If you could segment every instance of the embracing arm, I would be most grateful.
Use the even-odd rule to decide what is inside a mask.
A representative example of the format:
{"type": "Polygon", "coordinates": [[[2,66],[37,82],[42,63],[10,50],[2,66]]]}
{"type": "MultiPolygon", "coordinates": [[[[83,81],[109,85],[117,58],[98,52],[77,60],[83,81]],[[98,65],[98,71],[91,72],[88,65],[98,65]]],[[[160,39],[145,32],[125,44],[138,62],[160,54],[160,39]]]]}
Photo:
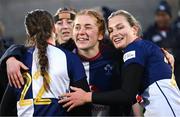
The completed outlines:
{"type": "Polygon", "coordinates": [[[20,59],[21,55],[22,56],[24,48],[24,45],[18,45],[14,44],[8,48],[3,55],[0,60],[0,62],[1,66],[5,66],[6,64],[6,60],[10,57],[14,56],[15,57],[18,59],[20,59]]]}
{"type": "MultiPolygon", "coordinates": [[[[79,88],[84,90],[88,92],[89,91],[90,91],[86,77],[85,70],[83,65],[81,61],[78,56],[73,53],[70,52],[66,50],[61,49],[66,53],[67,59],[67,65],[68,75],[70,79],[70,83],[69,86],[72,86],[79,87],[79,88]]],[[[69,112],[69,110],[67,110],[71,116],[75,116],[73,115],[79,116],[81,115],[86,116],[90,116],[91,114],[91,104],[85,104],[71,110],[73,111],[69,112]]],[[[74,93],[74,91],[70,89],[71,92],[74,93]]],[[[63,107],[65,107],[64,104],[63,107]]],[[[69,103],[71,103],[70,101],[69,103]]]]}
{"type": "MultiPolygon", "coordinates": [[[[70,115],[81,116],[91,116],[91,109],[92,105],[89,103],[86,104],[78,107],[77,107],[68,113],[70,113],[70,115]]],[[[72,84],[70,85],[72,86],[80,88],[87,92],[89,92],[90,91],[86,78],[84,78],[80,80],[75,82],[72,84]]]]}
{"type": "Polygon", "coordinates": [[[122,85],[121,89],[116,90],[107,92],[92,93],[92,101],[93,103],[104,104],[110,105],[113,104],[117,104],[117,103],[126,105],[127,104],[133,104],[133,103],[135,100],[136,94],[138,94],[138,92],[141,86],[142,78],[144,69],[141,65],[137,64],[131,64],[129,65],[123,69],[122,70],[122,76],[123,82],[122,80],[122,85]]]}
{"type": "Polygon", "coordinates": [[[78,106],[83,105],[90,102],[99,104],[108,105],[116,104],[127,105],[131,104],[132,105],[134,103],[136,95],[138,92],[142,84],[142,77],[144,72],[144,68],[141,65],[137,64],[130,64],[123,69],[122,74],[123,74],[122,77],[123,78],[122,85],[121,89],[119,89],[107,92],[100,92],[94,93],[90,92],[86,92],[79,88],[73,87],[70,88],[74,91],[76,92],[68,93],[67,93],[62,96],[66,97],[59,101],[59,103],[66,103],[62,106],[64,107],[68,107],[68,109],[69,111],[78,106]]]}
{"type": "Polygon", "coordinates": [[[166,50],[163,48],[161,48],[161,49],[165,56],[168,62],[171,66],[174,70],[174,66],[175,60],[172,54],[171,54],[166,50]]]}
{"type": "Polygon", "coordinates": [[[21,74],[20,70],[21,68],[27,70],[28,68],[21,62],[17,60],[21,60],[21,56],[22,56],[25,49],[24,45],[12,45],[11,47],[7,49],[7,50],[1,58],[0,62],[1,68],[7,69],[7,74],[10,85],[12,86],[12,83],[16,88],[18,87],[20,88],[24,83],[24,81],[21,74]]]}

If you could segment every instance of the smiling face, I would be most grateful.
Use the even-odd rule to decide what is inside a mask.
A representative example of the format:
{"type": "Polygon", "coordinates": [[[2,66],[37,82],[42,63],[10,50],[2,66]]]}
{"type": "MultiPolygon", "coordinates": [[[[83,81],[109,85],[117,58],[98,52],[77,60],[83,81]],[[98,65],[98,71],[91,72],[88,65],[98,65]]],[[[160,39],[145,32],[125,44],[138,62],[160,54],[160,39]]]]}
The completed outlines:
{"type": "Polygon", "coordinates": [[[78,49],[86,51],[86,50],[90,50],[96,48],[96,49],[99,48],[99,40],[102,40],[103,39],[103,35],[99,32],[99,29],[97,23],[97,19],[94,17],[87,14],[83,14],[85,15],[77,15],[74,22],[73,34],[73,38],[78,49]]]}
{"type": "Polygon", "coordinates": [[[122,49],[124,48],[131,43],[137,38],[138,38],[138,30],[139,30],[137,26],[131,26],[129,22],[128,22],[126,17],[123,15],[114,15],[116,16],[112,16],[108,21],[108,29],[110,38],[114,45],[117,49],[122,49]]]}

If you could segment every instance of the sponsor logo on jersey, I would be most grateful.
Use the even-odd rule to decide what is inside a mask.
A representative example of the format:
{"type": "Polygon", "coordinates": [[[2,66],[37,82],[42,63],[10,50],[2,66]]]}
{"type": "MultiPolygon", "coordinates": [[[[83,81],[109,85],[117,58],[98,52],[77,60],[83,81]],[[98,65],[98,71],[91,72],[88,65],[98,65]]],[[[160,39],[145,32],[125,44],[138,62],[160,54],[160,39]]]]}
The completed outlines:
{"type": "Polygon", "coordinates": [[[135,50],[131,51],[130,51],[124,54],[123,57],[124,62],[126,62],[128,60],[136,57],[135,50]]]}

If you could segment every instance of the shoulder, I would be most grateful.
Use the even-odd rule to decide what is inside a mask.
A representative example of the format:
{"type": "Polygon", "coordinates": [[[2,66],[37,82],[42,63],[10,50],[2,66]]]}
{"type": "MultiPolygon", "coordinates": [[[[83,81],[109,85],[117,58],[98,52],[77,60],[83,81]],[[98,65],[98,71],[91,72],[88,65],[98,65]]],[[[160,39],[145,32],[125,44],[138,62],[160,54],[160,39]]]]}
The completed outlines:
{"type": "Polygon", "coordinates": [[[127,50],[133,50],[131,49],[140,50],[138,51],[146,50],[147,51],[152,49],[159,48],[159,47],[152,42],[147,40],[141,39],[138,40],[134,42],[129,45],[128,46],[126,49],[127,50]]]}
{"type": "Polygon", "coordinates": [[[129,61],[129,60],[134,62],[135,61],[143,61],[148,57],[146,56],[150,56],[151,52],[151,48],[153,47],[153,44],[150,42],[146,40],[140,39],[139,39],[135,41],[130,44],[124,49],[124,53],[123,58],[124,62],[129,61]]]}
{"type": "Polygon", "coordinates": [[[58,49],[66,55],[66,58],[69,58],[67,59],[71,61],[79,59],[78,55],[74,53],[69,50],[62,48],[64,47],[58,46],[57,49],[58,49]]]}

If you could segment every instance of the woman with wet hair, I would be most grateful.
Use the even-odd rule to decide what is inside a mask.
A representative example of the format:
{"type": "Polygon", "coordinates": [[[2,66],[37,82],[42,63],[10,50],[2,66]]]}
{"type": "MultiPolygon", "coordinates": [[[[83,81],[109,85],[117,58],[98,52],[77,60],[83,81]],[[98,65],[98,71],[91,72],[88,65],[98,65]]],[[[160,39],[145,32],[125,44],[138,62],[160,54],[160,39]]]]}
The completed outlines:
{"type": "Polygon", "coordinates": [[[69,86],[72,85],[83,88],[84,90],[89,91],[88,82],[87,84],[85,72],[82,64],[79,58],[74,54],[68,51],[62,49],[55,46],[55,39],[53,38],[55,30],[53,18],[49,12],[42,10],[37,9],[28,13],[25,18],[25,25],[28,38],[26,44],[24,48],[24,52],[21,57],[21,61],[30,69],[21,71],[25,80],[25,85],[20,88],[16,88],[13,86],[8,85],[8,86],[3,98],[0,109],[0,115],[13,115],[13,112],[17,112],[16,114],[19,116],[54,116],[77,115],[90,115],[90,105],[83,106],[79,108],[74,109],[73,113],[67,113],[66,109],[63,108],[62,105],[58,104],[59,99],[63,93],[70,92],[69,86]],[[78,69],[75,68],[78,67],[78,69]]]}

